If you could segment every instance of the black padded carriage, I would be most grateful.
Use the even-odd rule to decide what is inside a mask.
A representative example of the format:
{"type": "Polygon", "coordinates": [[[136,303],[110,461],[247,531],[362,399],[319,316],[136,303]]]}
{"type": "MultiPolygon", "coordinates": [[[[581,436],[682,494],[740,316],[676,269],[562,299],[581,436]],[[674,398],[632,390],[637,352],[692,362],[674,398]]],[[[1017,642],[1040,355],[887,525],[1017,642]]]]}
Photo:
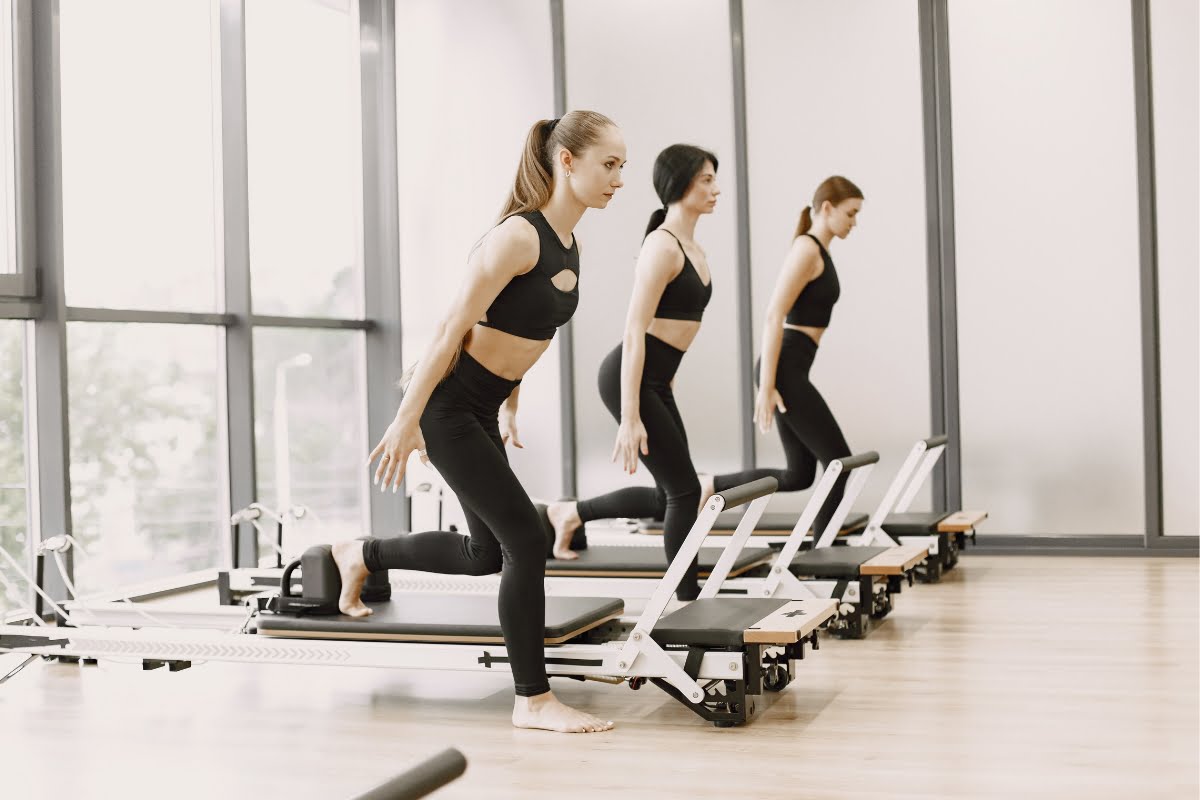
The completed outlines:
{"type": "MultiPolygon", "coordinates": [[[[495,595],[402,594],[389,601],[368,604],[375,612],[370,616],[358,618],[342,615],[300,616],[261,614],[257,617],[258,634],[278,637],[456,643],[503,643],[495,595]]],[[[623,614],[623,600],[605,598],[558,597],[546,597],[545,644],[560,644],[623,614]]]]}
{"type": "Polygon", "coordinates": [[[650,635],[661,645],[676,645],[738,648],[744,644],[744,632],[788,603],[788,599],[770,598],[731,598],[723,597],[694,600],[686,606],[659,620],[650,635]]]}
{"type": "Polygon", "coordinates": [[[890,547],[860,546],[837,546],[798,552],[789,569],[793,574],[823,578],[860,578],[860,566],[878,555],[894,549],[890,547]]]}
{"type": "Polygon", "coordinates": [[[895,513],[888,515],[882,527],[885,532],[893,536],[906,535],[933,535],[938,533],[938,525],[951,514],[951,512],[941,511],[932,511],[928,512],[915,512],[895,513]]]}
{"type": "MultiPolygon", "coordinates": [[[[547,560],[546,571],[547,576],[626,577],[663,577],[668,567],[668,562],[663,548],[655,546],[592,546],[580,552],[577,560],[547,560]]],[[[730,571],[730,577],[744,573],[758,566],[769,563],[774,553],[770,548],[743,548],[730,571]]],[[[698,561],[701,577],[711,573],[724,548],[720,547],[700,548],[698,561]]]]}

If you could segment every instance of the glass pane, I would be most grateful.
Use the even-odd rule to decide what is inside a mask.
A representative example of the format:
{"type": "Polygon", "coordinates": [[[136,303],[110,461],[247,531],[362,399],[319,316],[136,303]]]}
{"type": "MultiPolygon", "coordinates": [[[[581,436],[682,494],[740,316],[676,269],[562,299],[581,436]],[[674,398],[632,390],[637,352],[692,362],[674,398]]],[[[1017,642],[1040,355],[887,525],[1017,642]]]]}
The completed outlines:
{"type": "MultiPolygon", "coordinates": [[[[24,321],[0,320],[0,442],[5,443],[0,449],[0,547],[28,570],[28,524],[26,450],[24,400],[24,321]]],[[[0,617],[9,609],[28,606],[29,593],[5,559],[0,562],[0,571],[13,586],[0,586],[0,617]]]]}
{"type": "Polygon", "coordinates": [[[301,553],[308,544],[361,535],[367,531],[365,515],[368,481],[365,413],[364,335],[356,331],[343,331],[258,328],[254,331],[255,383],[255,433],[258,497],[264,506],[281,511],[300,505],[307,510],[302,518],[285,528],[285,549],[289,555],[301,553]]]}
{"type": "Polygon", "coordinates": [[[1197,307],[1200,296],[1200,248],[1195,225],[1200,216],[1200,166],[1197,149],[1200,133],[1200,51],[1197,32],[1200,27],[1200,8],[1194,0],[1156,0],[1150,4],[1158,235],[1159,303],[1163,463],[1164,532],[1168,535],[1200,535],[1200,413],[1200,314],[1197,307]]]}
{"type": "MultiPolygon", "coordinates": [[[[839,173],[861,187],[866,199],[854,234],[830,246],[843,290],[828,335],[823,338],[810,377],[834,414],[852,450],[877,450],[882,460],[857,505],[866,511],[876,505],[915,441],[930,434],[929,363],[926,260],[926,212],[920,188],[924,183],[923,128],[917,3],[888,0],[844,4],[807,0],[756,0],[744,6],[747,96],[749,205],[752,210],[751,258],[755,355],[759,353],[764,315],[801,212],[822,180],[839,173]],[[822,75],[805,84],[804,102],[779,102],[794,91],[798,75],[822,75]],[[792,31],[795,47],[779,47],[779,31],[792,31]],[[812,124],[814,109],[821,109],[821,124],[812,124]],[[886,396],[886,413],[882,413],[877,398],[886,396]],[[803,154],[781,159],[781,153],[803,154]]],[[[768,435],[756,434],[758,466],[783,467],[786,463],[777,426],[768,435]]],[[[811,492],[796,492],[772,499],[772,510],[801,509],[811,492]]],[[[928,482],[912,508],[928,508],[928,482]]]]}
{"type": "MultiPolygon", "coordinates": [[[[553,116],[553,77],[549,4],[525,0],[479,3],[469,0],[418,0],[396,4],[397,104],[406,118],[422,121],[398,127],[398,144],[402,334],[405,363],[418,360],[463,280],[467,257],[474,244],[494,223],[513,180],[526,133],[535,120],[553,116]],[[480,136],[478,127],[462,124],[462,108],[487,121],[487,136],[480,136]]],[[[559,497],[562,479],[558,349],[556,341],[524,379],[517,422],[525,449],[507,448],[511,465],[525,488],[534,496],[559,497]]],[[[599,269],[600,261],[592,261],[589,248],[584,267],[585,293],[601,284],[587,278],[588,263],[599,269]]],[[[392,380],[399,377],[401,365],[393,365],[392,380]]]]}
{"type": "Polygon", "coordinates": [[[362,316],[361,238],[360,232],[361,172],[356,26],[348,4],[287,0],[253,0],[246,5],[250,249],[254,311],[261,314],[358,318],[362,316]]]}
{"type": "Polygon", "coordinates": [[[68,305],[169,310],[214,310],[217,302],[217,235],[211,4],[206,0],[113,0],[100,3],[89,0],[63,0],[60,15],[64,255],[66,296],[68,305]]]}
{"type": "Polygon", "coordinates": [[[1019,0],[989,4],[952,0],[949,5],[959,330],[963,505],[990,510],[989,534],[1144,534],[1144,508],[1136,148],[1130,7],[1126,0],[1019,0]]]}
{"type": "MultiPolygon", "coordinates": [[[[604,356],[620,342],[633,284],[634,266],[648,217],[661,204],[652,187],[652,167],[657,154],[671,143],[686,142],[711,150],[719,159],[718,181],[723,193],[714,214],[699,221],[695,237],[706,253],[713,279],[713,295],[704,315],[703,327],[683,362],[674,385],[696,469],[712,473],[740,469],[740,386],[736,376],[737,309],[736,164],[734,147],[729,4],[720,0],[678,0],[650,3],[628,0],[597,3],[573,0],[564,4],[568,107],[601,110],[624,129],[629,159],[624,171],[625,186],[606,210],[588,212],[577,231],[583,252],[581,283],[583,300],[576,315],[575,364],[580,492],[585,495],[629,485],[631,479],[609,461],[617,426],[596,392],[597,371],[604,356]],[[726,379],[713,380],[712,365],[719,365],[726,379]]],[[[638,469],[635,479],[649,483],[649,471],[638,469]]]]}
{"type": "Polygon", "coordinates": [[[218,329],[206,326],[141,324],[68,323],[68,356],[71,502],[74,532],[93,556],[75,561],[80,591],[90,592],[188,571],[215,567],[228,527],[224,502],[225,470],[218,434],[218,329]]]}
{"type": "Polygon", "coordinates": [[[0,76],[0,274],[16,272],[15,247],[15,204],[14,200],[15,162],[14,117],[15,100],[13,88],[13,57],[15,53],[12,19],[12,0],[0,0],[0,76]]]}

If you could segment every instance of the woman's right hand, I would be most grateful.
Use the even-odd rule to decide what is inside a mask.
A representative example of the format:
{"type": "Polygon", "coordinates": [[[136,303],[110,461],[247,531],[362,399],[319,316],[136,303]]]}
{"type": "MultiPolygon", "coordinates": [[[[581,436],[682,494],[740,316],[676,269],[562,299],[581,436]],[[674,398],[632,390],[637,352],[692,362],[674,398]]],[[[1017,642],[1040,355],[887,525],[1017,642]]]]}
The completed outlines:
{"type": "Polygon", "coordinates": [[[648,455],[648,435],[640,418],[627,420],[623,419],[620,423],[611,461],[616,462],[620,460],[622,467],[629,475],[636,472],[639,455],[648,455]]]}
{"type": "Polygon", "coordinates": [[[765,434],[769,432],[775,412],[786,413],[787,411],[780,394],[775,387],[765,388],[760,387],[756,396],[753,421],[758,425],[760,431],[765,434]]]}
{"type": "Polygon", "coordinates": [[[391,423],[381,439],[369,455],[368,466],[378,458],[379,464],[375,471],[374,482],[384,492],[391,483],[393,492],[396,492],[404,475],[409,455],[414,451],[418,453],[423,463],[428,463],[424,442],[418,419],[410,422],[402,420],[398,417],[391,423]]]}

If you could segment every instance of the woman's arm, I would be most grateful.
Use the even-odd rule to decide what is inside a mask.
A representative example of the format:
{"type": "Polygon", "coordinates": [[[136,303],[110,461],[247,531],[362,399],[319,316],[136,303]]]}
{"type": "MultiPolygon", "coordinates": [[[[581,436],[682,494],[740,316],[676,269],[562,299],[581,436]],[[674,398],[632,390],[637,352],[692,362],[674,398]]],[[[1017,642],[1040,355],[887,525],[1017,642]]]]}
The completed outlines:
{"type": "Polygon", "coordinates": [[[767,307],[761,338],[761,353],[758,390],[755,404],[754,419],[763,433],[768,433],[775,410],[786,413],[786,408],[776,388],[776,378],[779,355],[781,350],[783,325],[788,311],[804,289],[816,276],[820,266],[819,251],[812,247],[810,241],[799,236],[793,243],[786,257],[767,307]]]}
{"type": "Polygon", "coordinates": [[[683,269],[683,255],[668,235],[657,236],[651,235],[644,241],[637,263],[633,290],[627,315],[622,345],[621,391],[621,420],[612,457],[614,462],[620,458],[623,467],[628,474],[636,471],[638,454],[649,454],[647,435],[640,417],[640,393],[645,357],[645,337],[665,288],[683,269]]]}
{"type": "Polygon", "coordinates": [[[519,440],[516,422],[516,416],[519,398],[520,385],[517,385],[501,407],[499,414],[499,427],[504,445],[511,443],[515,447],[523,449],[523,445],[519,440]]]}
{"type": "Polygon", "coordinates": [[[430,397],[440,381],[464,337],[485,314],[491,304],[512,278],[533,268],[539,255],[539,239],[533,227],[523,219],[510,218],[489,233],[478,259],[470,270],[456,298],[438,326],[433,340],[421,358],[392,424],[369,456],[369,462],[382,458],[374,476],[377,483],[382,480],[382,490],[391,484],[394,492],[401,481],[409,454],[425,447],[418,424],[430,397]]]}

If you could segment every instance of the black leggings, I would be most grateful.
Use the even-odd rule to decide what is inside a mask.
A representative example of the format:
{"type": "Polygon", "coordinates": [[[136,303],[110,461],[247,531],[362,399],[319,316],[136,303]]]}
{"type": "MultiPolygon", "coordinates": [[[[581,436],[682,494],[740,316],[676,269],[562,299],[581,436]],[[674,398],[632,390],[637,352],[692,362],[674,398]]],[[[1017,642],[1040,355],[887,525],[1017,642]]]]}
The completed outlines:
{"type": "Polygon", "coordinates": [[[535,696],[549,691],[544,658],[545,595],[544,584],[546,542],[543,527],[535,507],[510,468],[498,426],[498,409],[519,382],[499,378],[463,352],[454,372],[434,389],[420,422],[429,458],[462,504],[470,536],[438,531],[367,540],[364,546],[365,565],[371,572],[399,568],[449,574],[485,575],[501,572],[498,602],[500,622],[518,696],[535,696]]]}
{"type": "MultiPolygon", "coordinates": [[[[582,522],[620,517],[653,517],[663,519],[664,543],[668,559],[673,559],[681,547],[696,519],[700,495],[700,487],[690,455],[686,433],[670,384],[684,353],[647,333],[645,339],[645,357],[639,402],[641,419],[647,432],[649,454],[639,457],[656,481],[656,487],[631,487],[579,502],[577,508],[582,522]]],[[[622,349],[619,345],[601,363],[598,380],[601,399],[614,418],[620,421],[621,393],[620,381],[622,349]]],[[[693,599],[698,595],[697,566],[694,561],[676,590],[681,601],[693,599]]]]}
{"type": "MultiPolygon", "coordinates": [[[[787,409],[786,413],[776,412],[776,422],[785,453],[787,468],[783,470],[762,468],[714,476],[714,487],[717,492],[763,477],[775,477],[779,484],[778,491],[784,492],[805,490],[814,483],[817,462],[827,465],[833,460],[851,455],[851,451],[837,422],[825,401],[809,380],[809,372],[817,352],[817,344],[806,333],[785,328],[776,376],[776,386],[787,409]]],[[[815,530],[818,534],[824,530],[843,496],[846,477],[844,473],[839,478],[817,517],[815,530]]]]}

